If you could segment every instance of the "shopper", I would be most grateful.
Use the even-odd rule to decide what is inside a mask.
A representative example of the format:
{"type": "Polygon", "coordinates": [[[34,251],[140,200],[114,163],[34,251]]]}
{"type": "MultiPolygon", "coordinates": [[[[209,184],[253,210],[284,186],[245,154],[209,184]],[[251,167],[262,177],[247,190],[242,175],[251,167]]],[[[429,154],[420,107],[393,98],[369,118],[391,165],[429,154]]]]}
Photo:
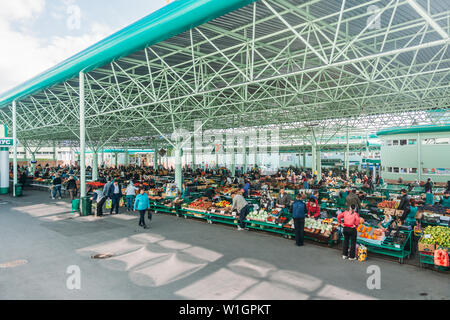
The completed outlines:
{"type": "MultiPolygon", "coordinates": [[[[134,211],[139,211],[140,216],[139,225],[145,229],[149,229],[148,228],[145,223],[145,212],[150,209],[150,204],[148,196],[145,192],[144,189],[141,188],[138,195],[136,197],[134,205],[134,211]]],[[[149,214],[149,218],[151,217],[149,214]]]]}
{"type": "Polygon", "coordinates": [[[106,181],[107,181],[105,185],[104,184],[103,192],[106,197],[109,197],[110,191],[111,186],[113,185],[111,177],[108,176],[106,179],[106,181]]]}
{"type": "Polygon", "coordinates": [[[311,197],[308,202],[306,206],[308,218],[318,218],[320,215],[320,206],[318,205],[318,201],[314,198],[311,197]]]}
{"type": "Polygon", "coordinates": [[[77,192],[77,186],[76,181],[75,181],[73,176],[70,176],[66,184],[66,188],[69,193],[71,200],[74,200],[74,196],[76,196],[77,192]]]}
{"type": "Polygon", "coordinates": [[[280,188],[280,193],[277,198],[276,203],[277,206],[283,208],[289,208],[290,206],[291,200],[290,196],[286,193],[284,188],[282,188],[281,190],[280,188]]]}
{"type": "Polygon", "coordinates": [[[304,229],[306,210],[306,206],[303,200],[305,199],[305,195],[303,194],[297,194],[296,199],[292,205],[291,211],[292,213],[292,217],[294,221],[295,237],[297,247],[298,246],[303,246],[304,244],[304,229]]]}
{"type": "Polygon", "coordinates": [[[131,179],[130,182],[126,189],[126,203],[127,211],[129,212],[133,211],[133,202],[136,194],[136,190],[138,190],[138,188],[134,186],[133,182],[131,179]]]}
{"type": "Polygon", "coordinates": [[[26,184],[27,178],[28,177],[26,171],[22,172],[22,173],[19,179],[19,182],[22,186],[22,190],[24,190],[26,184]]]}
{"type": "Polygon", "coordinates": [[[58,191],[59,197],[58,199],[61,199],[62,196],[61,193],[62,180],[60,176],[59,175],[55,175],[57,176],[53,179],[52,186],[53,184],[53,190],[52,199],[55,200],[56,194],[58,191]]]}
{"type": "Polygon", "coordinates": [[[243,193],[241,190],[240,192],[236,192],[232,194],[232,211],[236,209],[239,214],[239,220],[238,231],[244,230],[245,228],[245,224],[244,220],[245,220],[248,214],[250,209],[249,205],[245,199],[242,194],[243,193]]]}
{"type": "Polygon", "coordinates": [[[110,214],[112,215],[114,210],[115,210],[116,214],[119,214],[119,207],[120,199],[121,199],[123,195],[122,194],[121,185],[120,185],[118,180],[115,180],[113,185],[109,188],[109,192],[108,196],[112,201],[112,206],[110,210],[110,214]]]}
{"type": "Polygon", "coordinates": [[[107,198],[103,193],[103,191],[97,187],[94,187],[93,189],[94,193],[92,198],[91,196],[91,201],[96,201],[97,205],[96,213],[97,217],[99,217],[103,216],[103,206],[107,198]]]}
{"type": "Polygon", "coordinates": [[[250,187],[250,183],[247,179],[245,183],[243,190],[244,188],[244,195],[243,193],[244,198],[248,198],[249,197],[250,187]]]}
{"type": "Polygon", "coordinates": [[[337,218],[338,222],[342,225],[342,218],[343,220],[343,232],[344,236],[343,251],[343,259],[355,260],[356,251],[356,247],[357,231],[356,229],[360,222],[360,218],[356,210],[356,205],[352,203],[348,210],[339,214],[337,218]],[[349,240],[350,242],[350,254],[349,251],[349,240]]]}

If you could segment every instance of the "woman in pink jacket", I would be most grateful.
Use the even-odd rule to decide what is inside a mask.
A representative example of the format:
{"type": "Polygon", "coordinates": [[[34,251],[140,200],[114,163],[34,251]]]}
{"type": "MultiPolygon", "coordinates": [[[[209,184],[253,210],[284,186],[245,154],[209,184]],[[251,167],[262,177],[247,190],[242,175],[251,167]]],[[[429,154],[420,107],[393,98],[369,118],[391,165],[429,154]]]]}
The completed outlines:
{"type": "Polygon", "coordinates": [[[342,224],[342,218],[344,219],[343,224],[344,228],[343,232],[344,236],[343,251],[343,259],[355,260],[357,232],[357,228],[360,222],[360,218],[358,214],[355,210],[356,210],[356,205],[352,204],[348,210],[339,214],[337,218],[338,222],[342,224]],[[350,249],[350,253],[348,257],[349,245],[349,241],[351,241],[350,249]]]}

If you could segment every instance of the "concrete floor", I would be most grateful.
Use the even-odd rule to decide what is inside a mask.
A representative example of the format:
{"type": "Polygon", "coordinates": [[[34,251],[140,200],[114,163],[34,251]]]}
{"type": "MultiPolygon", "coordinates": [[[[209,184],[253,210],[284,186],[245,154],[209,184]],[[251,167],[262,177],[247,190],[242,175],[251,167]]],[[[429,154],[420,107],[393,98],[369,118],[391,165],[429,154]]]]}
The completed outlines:
{"type": "Polygon", "coordinates": [[[51,200],[46,192],[34,191],[25,191],[25,197],[13,199],[9,196],[0,196],[0,264],[23,259],[29,263],[14,267],[0,268],[0,299],[219,299],[223,300],[248,299],[450,299],[450,275],[411,265],[404,265],[369,254],[368,260],[363,263],[341,259],[340,251],[308,242],[301,248],[294,246],[294,242],[278,236],[254,231],[238,231],[234,228],[218,224],[210,225],[200,221],[159,214],[155,215],[150,230],[139,229],[136,215],[124,214],[97,219],[90,217],[71,217],[69,200],[51,200]],[[381,289],[368,290],[366,282],[369,276],[366,269],[373,265],[379,266],[381,273],[381,289]],[[69,266],[80,267],[81,290],[69,290],[66,283],[70,276],[67,272],[69,266]],[[115,255],[107,260],[90,259],[93,253],[107,253],[115,255]]]}

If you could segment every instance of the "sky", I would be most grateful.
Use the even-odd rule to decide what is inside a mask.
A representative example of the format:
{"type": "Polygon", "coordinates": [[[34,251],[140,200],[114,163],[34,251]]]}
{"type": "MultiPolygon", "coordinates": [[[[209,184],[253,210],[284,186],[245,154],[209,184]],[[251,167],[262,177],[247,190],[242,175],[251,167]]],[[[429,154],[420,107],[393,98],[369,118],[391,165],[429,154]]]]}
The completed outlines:
{"type": "Polygon", "coordinates": [[[166,5],[168,0],[0,0],[0,38],[2,43],[0,53],[0,94],[26,81],[117,31],[129,25],[166,5]]]}

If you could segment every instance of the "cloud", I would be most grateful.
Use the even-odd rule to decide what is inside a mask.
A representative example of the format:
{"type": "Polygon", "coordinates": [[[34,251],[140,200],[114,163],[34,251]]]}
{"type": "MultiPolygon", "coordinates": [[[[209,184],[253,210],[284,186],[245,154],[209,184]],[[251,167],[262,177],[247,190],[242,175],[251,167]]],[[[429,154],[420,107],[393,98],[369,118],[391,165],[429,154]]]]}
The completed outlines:
{"type": "Polygon", "coordinates": [[[16,0],[12,1],[0,1],[0,20],[4,20],[9,21],[29,19],[35,15],[39,14],[44,10],[45,6],[45,0],[16,0]]]}
{"type": "Polygon", "coordinates": [[[98,23],[91,24],[84,34],[77,36],[71,36],[44,38],[33,36],[28,32],[30,25],[30,20],[34,20],[44,13],[45,5],[45,0],[15,0],[11,1],[0,1],[0,38],[3,44],[7,44],[0,52],[0,94],[30,79],[40,73],[48,69],[99,41],[113,32],[112,28],[106,25],[98,23]]]}

